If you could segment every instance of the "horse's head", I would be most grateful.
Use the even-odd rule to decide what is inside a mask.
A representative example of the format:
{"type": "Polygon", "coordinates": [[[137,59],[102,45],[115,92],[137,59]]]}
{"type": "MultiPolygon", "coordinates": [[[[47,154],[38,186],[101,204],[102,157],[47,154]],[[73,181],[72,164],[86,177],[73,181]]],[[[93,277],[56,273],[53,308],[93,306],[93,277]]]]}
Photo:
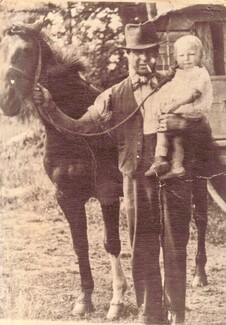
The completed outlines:
{"type": "Polygon", "coordinates": [[[33,87],[39,77],[41,66],[41,55],[40,34],[43,22],[39,22],[33,25],[31,24],[15,25],[7,31],[0,45],[0,107],[5,115],[10,116],[15,116],[20,112],[23,101],[31,96],[33,87]]]}

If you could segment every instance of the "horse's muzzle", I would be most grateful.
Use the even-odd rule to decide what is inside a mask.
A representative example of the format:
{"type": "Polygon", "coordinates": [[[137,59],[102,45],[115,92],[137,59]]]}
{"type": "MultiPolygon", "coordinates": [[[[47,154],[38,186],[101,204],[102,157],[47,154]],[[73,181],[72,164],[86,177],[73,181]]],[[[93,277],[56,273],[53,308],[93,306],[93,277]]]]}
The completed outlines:
{"type": "Polygon", "coordinates": [[[16,89],[11,88],[5,94],[0,92],[0,107],[4,115],[11,117],[15,116],[19,114],[22,106],[22,100],[17,94],[15,90],[16,89]]]}

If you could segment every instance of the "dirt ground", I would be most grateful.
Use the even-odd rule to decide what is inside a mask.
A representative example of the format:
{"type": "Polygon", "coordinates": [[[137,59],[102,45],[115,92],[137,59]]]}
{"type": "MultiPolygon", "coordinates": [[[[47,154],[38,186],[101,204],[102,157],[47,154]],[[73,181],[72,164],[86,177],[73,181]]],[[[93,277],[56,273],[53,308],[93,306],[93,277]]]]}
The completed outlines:
{"type": "MultiPolygon", "coordinates": [[[[102,239],[103,232],[100,207],[97,201],[92,198],[87,204],[87,212],[91,262],[95,284],[95,291],[93,295],[93,302],[95,306],[95,311],[84,318],[79,318],[70,314],[79,291],[80,281],[77,261],[73,249],[68,225],[61,211],[56,205],[53,186],[45,175],[42,165],[42,154],[32,139],[32,145],[25,144],[24,129],[18,127],[15,133],[7,133],[9,129],[5,126],[1,144],[1,163],[3,167],[1,193],[0,240],[1,263],[0,268],[0,319],[24,319],[71,321],[75,324],[94,323],[98,324],[107,322],[105,318],[111,297],[111,272],[108,257],[103,248],[102,239]]],[[[187,325],[205,324],[226,325],[226,308],[225,304],[226,292],[225,262],[226,252],[222,242],[218,240],[220,230],[215,232],[210,230],[207,245],[208,262],[206,268],[208,276],[209,285],[201,288],[192,288],[191,284],[194,270],[194,264],[196,245],[195,231],[191,227],[191,238],[188,249],[186,320],[187,325]]],[[[128,283],[128,289],[125,295],[125,310],[118,323],[136,324],[137,316],[130,270],[130,254],[126,221],[122,211],[120,228],[121,232],[122,248],[121,258],[124,270],[128,283]]],[[[210,201],[210,226],[220,212],[210,201]]],[[[220,220],[217,229],[222,229],[222,224],[220,220]]],[[[0,320],[0,325],[4,322],[0,320]]]]}

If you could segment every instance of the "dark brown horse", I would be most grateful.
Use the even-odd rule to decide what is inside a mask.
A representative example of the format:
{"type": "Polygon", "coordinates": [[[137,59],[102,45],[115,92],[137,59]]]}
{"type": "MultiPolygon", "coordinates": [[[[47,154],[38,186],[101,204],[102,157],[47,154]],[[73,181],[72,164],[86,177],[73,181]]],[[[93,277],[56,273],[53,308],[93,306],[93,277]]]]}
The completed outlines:
{"type": "MultiPolygon", "coordinates": [[[[94,284],[89,260],[87,232],[87,223],[84,205],[90,197],[96,197],[101,203],[105,228],[104,235],[104,246],[110,257],[113,276],[113,297],[107,317],[111,319],[117,318],[123,307],[123,295],[126,289],[126,281],[121,268],[119,257],[120,250],[119,227],[119,196],[122,195],[121,176],[117,167],[117,149],[112,139],[105,137],[86,139],[82,137],[76,137],[76,139],[70,139],[61,134],[49,122],[43,121],[45,126],[46,140],[45,147],[44,166],[48,175],[56,188],[57,201],[62,209],[70,227],[74,248],[78,261],[81,279],[81,293],[76,302],[73,313],[81,315],[93,309],[91,295],[94,288],[94,284]]],[[[61,55],[52,48],[51,43],[41,31],[41,22],[34,25],[26,25],[14,26],[8,30],[0,45],[0,56],[2,60],[0,75],[2,80],[0,94],[0,106],[6,116],[14,116],[20,113],[25,101],[31,100],[32,89],[38,80],[50,90],[57,105],[70,117],[77,118],[84,114],[88,106],[92,104],[99,92],[80,77],[79,73],[83,67],[76,57],[72,55],[61,55]]]]}
{"type": "MultiPolygon", "coordinates": [[[[120,250],[119,225],[119,198],[122,194],[121,178],[117,166],[117,151],[115,143],[108,135],[100,137],[86,138],[79,136],[75,137],[65,136],[48,121],[42,120],[45,126],[46,138],[44,164],[46,171],[57,190],[57,200],[70,226],[75,252],[78,258],[81,280],[81,293],[77,300],[73,312],[80,315],[93,309],[91,297],[94,286],[88,254],[87,223],[84,205],[90,197],[95,197],[100,201],[102,210],[105,229],[104,246],[110,257],[113,276],[113,296],[107,318],[112,319],[117,318],[122,310],[124,293],[126,289],[126,281],[122,271],[119,256],[120,250]]],[[[1,83],[0,96],[0,106],[6,116],[14,116],[20,113],[25,101],[31,100],[32,88],[38,81],[49,90],[58,107],[70,117],[76,119],[83,115],[88,106],[92,104],[99,92],[80,77],[79,72],[83,67],[76,57],[71,55],[65,56],[54,50],[49,39],[41,31],[42,24],[32,25],[17,25],[8,30],[0,45],[0,57],[2,61],[0,68],[1,83]]],[[[205,251],[205,228],[199,227],[197,260],[196,273],[196,285],[206,285],[205,264],[206,260],[205,251]]]]}

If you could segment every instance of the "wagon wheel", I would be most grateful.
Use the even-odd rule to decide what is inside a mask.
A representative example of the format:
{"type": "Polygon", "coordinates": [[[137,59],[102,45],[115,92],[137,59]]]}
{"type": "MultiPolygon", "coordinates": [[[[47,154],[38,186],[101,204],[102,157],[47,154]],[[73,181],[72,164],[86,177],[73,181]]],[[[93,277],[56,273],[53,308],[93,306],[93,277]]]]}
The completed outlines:
{"type": "Polygon", "coordinates": [[[212,183],[211,180],[208,180],[207,183],[208,192],[212,198],[220,208],[222,211],[226,213],[226,203],[217,192],[212,183]]]}

